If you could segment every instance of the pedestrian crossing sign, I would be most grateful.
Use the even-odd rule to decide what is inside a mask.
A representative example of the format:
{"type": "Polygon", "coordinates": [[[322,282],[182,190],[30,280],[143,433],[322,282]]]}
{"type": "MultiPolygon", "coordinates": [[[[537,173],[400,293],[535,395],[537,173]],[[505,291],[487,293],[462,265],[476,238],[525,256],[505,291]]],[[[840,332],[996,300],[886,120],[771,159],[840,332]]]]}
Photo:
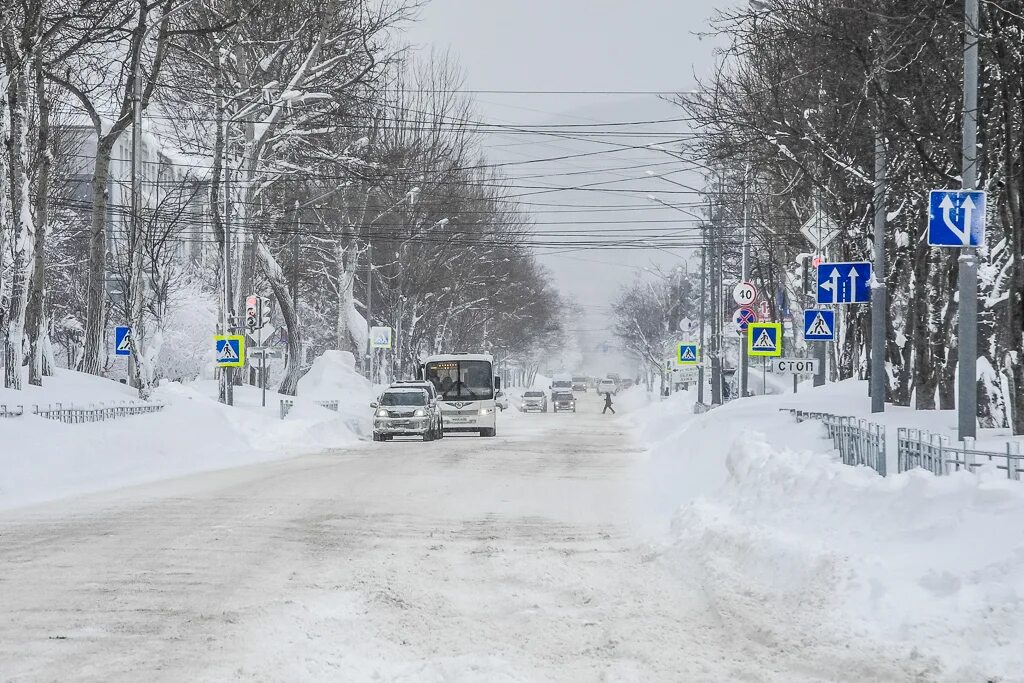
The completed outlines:
{"type": "Polygon", "coordinates": [[[244,336],[238,335],[215,335],[216,362],[219,367],[245,367],[245,343],[244,336]]]}
{"type": "Polygon", "coordinates": [[[804,310],[804,339],[807,341],[835,341],[835,315],[834,311],[825,309],[817,310],[804,310]]]}
{"type": "Polygon", "coordinates": [[[129,356],[132,352],[131,348],[132,344],[131,333],[131,328],[127,326],[117,326],[115,329],[115,355],[120,355],[129,356]]]}
{"type": "Polygon", "coordinates": [[[782,323],[751,323],[748,328],[747,340],[749,356],[773,357],[782,355],[782,323]]]}
{"type": "Polygon", "coordinates": [[[700,360],[699,347],[697,344],[684,343],[678,345],[677,354],[677,363],[680,365],[694,365],[698,364],[700,360]]]}
{"type": "Polygon", "coordinates": [[[681,365],[694,365],[700,363],[699,345],[690,343],[678,344],[677,355],[677,362],[681,365]]]}

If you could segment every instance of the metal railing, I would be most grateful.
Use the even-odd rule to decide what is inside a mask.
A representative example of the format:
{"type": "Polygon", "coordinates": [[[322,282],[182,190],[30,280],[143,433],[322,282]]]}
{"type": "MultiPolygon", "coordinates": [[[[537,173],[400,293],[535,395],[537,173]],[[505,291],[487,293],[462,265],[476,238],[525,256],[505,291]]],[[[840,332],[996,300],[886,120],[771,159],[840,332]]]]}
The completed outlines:
{"type": "Polygon", "coordinates": [[[886,438],[885,427],[863,419],[847,416],[839,416],[827,413],[803,411],[794,409],[782,409],[789,412],[799,422],[814,420],[822,422],[835,447],[840,454],[843,463],[852,466],[868,466],[883,476],[887,475],[886,452],[886,438]]]}
{"type": "MultiPolygon", "coordinates": [[[[107,405],[102,403],[85,406],[65,405],[61,403],[49,404],[43,407],[34,404],[30,414],[70,424],[99,422],[131,416],[159,412],[166,406],[162,404],[154,404],[130,402],[126,403],[107,405]]],[[[12,406],[0,405],[0,417],[9,418],[19,417],[26,414],[24,406],[20,405],[12,406]]]]}
{"type": "MultiPolygon", "coordinates": [[[[280,418],[284,419],[289,413],[294,406],[294,400],[286,399],[280,399],[280,418]]],[[[312,402],[322,407],[326,408],[335,412],[339,411],[339,400],[317,400],[312,402]]]]}
{"type": "Polygon", "coordinates": [[[970,438],[960,442],[952,442],[948,437],[913,428],[898,428],[898,471],[902,472],[916,468],[921,468],[941,477],[955,471],[965,470],[972,472],[986,464],[982,459],[990,463],[996,462],[996,468],[1005,471],[1008,479],[1019,481],[1024,467],[1024,455],[1019,442],[1006,442],[1005,452],[980,450],[975,445],[975,440],[970,438]]]}
{"type": "Polygon", "coordinates": [[[708,412],[717,407],[715,404],[707,404],[699,402],[695,402],[693,406],[693,414],[704,414],[708,412]]]}

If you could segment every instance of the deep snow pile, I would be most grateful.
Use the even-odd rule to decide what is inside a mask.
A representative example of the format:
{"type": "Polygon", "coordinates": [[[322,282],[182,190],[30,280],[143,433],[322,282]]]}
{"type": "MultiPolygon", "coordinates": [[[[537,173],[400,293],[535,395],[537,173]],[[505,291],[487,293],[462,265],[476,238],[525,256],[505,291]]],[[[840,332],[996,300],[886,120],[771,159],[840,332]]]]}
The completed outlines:
{"type": "MultiPolygon", "coordinates": [[[[294,408],[285,420],[279,418],[279,400],[285,397],[268,390],[266,407],[261,407],[260,391],[253,386],[235,387],[235,405],[230,407],[217,403],[217,382],[206,380],[185,384],[166,382],[155,390],[153,400],[167,405],[162,412],[94,423],[66,424],[30,415],[0,420],[0,509],[196,472],[244,464],[353,444],[368,432],[370,392],[366,380],[340,366],[344,360],[332,356],[314,377],[302,380],[294,408]],[[340,400],[339,413],[314,405],[312,398],[340,400]]],[[[137,395],[131,388],[111,380],[60,369],[55,376],[44,380],[44,387],[27,387],[22,391],[0,389],[0,404],[41,405],[60,403],[82,407],[132,401],[137,395]]]]}
{"type": "MultiPolygon", "coordinates": [[[[769,657],[780,648],[803,647],[820,651],[835,647],[836,654],[873,648],[884,658],[909,662],[925,680],[1024,680],[1024,485],[993,473],[936,477],[921,470],[882,478],[869,469],[844,466],[836,458],[818,423],[798,424],[777,410],[797,397],[760,397],[737,401],[702,416],[692,416],[692,395],[680,394],[635,409],[630,415],[644,441],[649,444],[649,456],[642,466],[648,516],[676,509],[663,559],[707,597],[717,617],[769,657]]],[[[801,400],[805,409],[827,406],[841,413],[849,387],[838,385],[807,392],[801,400]]],[[[871,674],[851,671],[851,680],[871,674]]]]}

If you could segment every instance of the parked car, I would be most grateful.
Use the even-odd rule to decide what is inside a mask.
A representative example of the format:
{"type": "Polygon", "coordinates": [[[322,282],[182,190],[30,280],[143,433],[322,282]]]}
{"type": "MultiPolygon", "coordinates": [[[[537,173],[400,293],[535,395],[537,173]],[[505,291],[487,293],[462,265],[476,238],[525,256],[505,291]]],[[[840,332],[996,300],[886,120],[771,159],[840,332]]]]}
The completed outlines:
{"type": "Polygon", "coordinates": [[[582,376],[574,376],[572,379],[572,392],[586,392],[587,390],[588,381],[586,377],[582,376]]]}
{"type": "Polygon", "coordinates": [[[530,390],[524,392],[520,409],[523,412],[537,411],[546,413],[548,409],[548,400],[545,392],[538,390],[530,390]]]}
{"type": "Polygon", "coordinates": [[[554,394],[552,401],[552,406],[553,412],[576,412],[576,401],[573,394],[564,392],[554,394]]]}
{"type": "Polygon", "coordinates": [[[603,378],[598,382],[597,392],[602,395],[608,393],[617,394],[618,390],[618,385],[612,378],[603,378]]]}
{"type": "Polygon", "coordinates": [[[503,411],[509,408],[509,398],[503,391],[499,390],[495,392],[495,404],[499,410],[503,411]]]}
{"type": "Polygon", "coordinates": [[[388,441],[397,436],[420,436],[425,442],[439,437],[441,431],[440,412],[436,402],[432,401],[426,389],[418,387],[397,386],[386,389],[370,406],[374,409],[373,441],[388,441]]]}
{"type": "Polygon", "coordinates": [[[391,384],[391,388],[421,388],[427,391],[432,403],[436,409],[439,430],[436,438],[443,438],[443,415],[438,402],[440,399],[436,386],[431,382],[426,380],[398,380],[391,384]]]}

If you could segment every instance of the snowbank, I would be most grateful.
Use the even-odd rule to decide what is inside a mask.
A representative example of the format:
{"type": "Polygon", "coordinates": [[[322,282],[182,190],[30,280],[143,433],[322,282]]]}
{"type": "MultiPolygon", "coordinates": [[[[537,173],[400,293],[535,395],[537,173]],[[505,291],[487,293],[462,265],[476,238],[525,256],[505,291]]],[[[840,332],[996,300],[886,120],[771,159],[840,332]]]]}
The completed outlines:
{"type": "MultiPolygon", "coordinates": [[[[879,658],[906,663],[908,671],[927,680],[1024,680],[1024,487],[994,474],[936,477],[921,470],[882,478],[869,469],[842,466],[816,422],[798,424],[777,410],[801,400],[801,407],[856,415],[861,405],[860,388],[840,384],[795,396],[748,398],[696,417],[690,413],[692,398],[684,393],[633,411],[630,418],[648,447],[648,458],[641,466],[647,516],[676,511],[661,556],[684,581],[700,588],[719,618],[746,634],[767,659],[777,649],[798,646],[842,658],[858,651],[875,651],[879,658]]],[[[870,670],[853,670],[851,680],[872,679],[870,670]]],[[[936,421],[934,414],[918,418],[936,421]]]]}
{"type": "MultiPolygon", "coordinates": [[[[286,420],[279,417],[279,400],[285,397],[268,390],[266,407],[261,407],[260,389],[251,386],[235,387],[235,405],[230,407],[217,403],[217,382],[208,380],[184,384],[167,382],[154,391],[154,400],[167,405],[162,412],[103,422],[71,425],[30,415],[0,420],[0,509],[196,472],[228,467],[351,445],[368,433],[370,392],[365,380],[360,383],[337,368],[340,361],[333,357],[324,362],[319,373],[300,382],[300,394],[286,420]],[[312,399],[340,400],[338,413],[316,405],[312,399]]],[[[131,401],[137,397],[133,389],[117,382],[61,369],[41,387],[29,387],[22,391],[0,389],[0,404],[44,405],[58,402],[78,406],[131,401]]]]}

